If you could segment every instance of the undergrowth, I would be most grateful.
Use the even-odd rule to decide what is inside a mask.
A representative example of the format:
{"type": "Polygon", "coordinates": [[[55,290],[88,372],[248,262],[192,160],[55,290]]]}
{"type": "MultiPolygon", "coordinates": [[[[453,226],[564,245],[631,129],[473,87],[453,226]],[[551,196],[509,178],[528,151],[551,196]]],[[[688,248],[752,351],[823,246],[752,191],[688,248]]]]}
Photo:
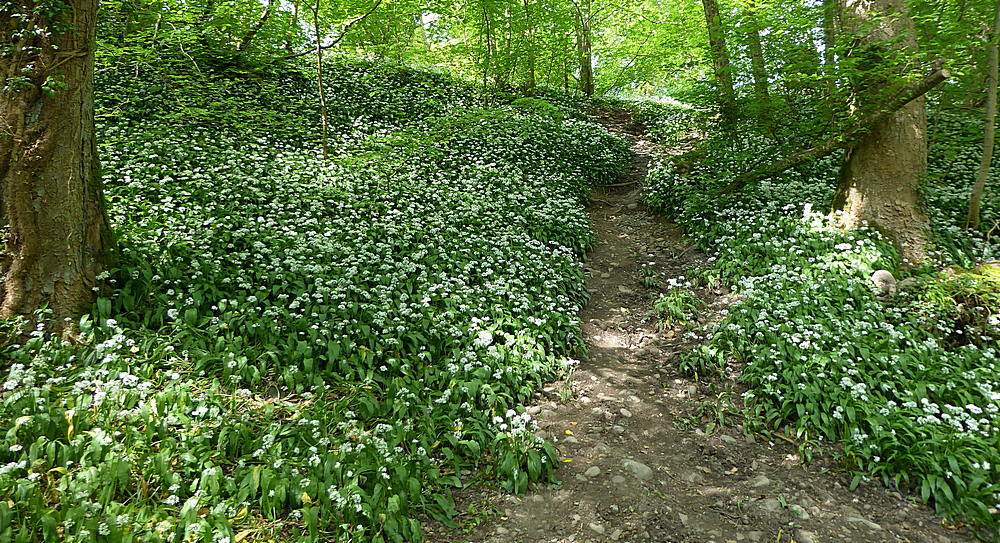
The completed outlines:
{"type": "MultiPolygon", "coordinates": [[[[937,268],[920,269],[895,298],[882,299],[869,278],[877,269],[897,270],[898,254],[877,232],[866,230],[847,232],[832,227],[829,214],[839,157],[827,158],[761,183],[731,198],[713,199],[708,195],[754,164],[766,159],[777,146],[750,128],[710,136],[693,154],[660,161],[650,173],[645,196],[650,205],[671,215],[710,258],[710,264],[695,272],[698,282],[731,285],[734,302],[709,332],[710,342],[692,350],[681,365],[698,374],[736,365],[748,390],[744,396],[754,422],[771,428],[790,427],[803,443],[836,443],[842,446],[841,459],[854,474],[852,487],[874,478],[892,487],[913,491],[943,515],[973,521],[987,537],[996,538],[1000,503],[1000,310],[996,269],[987,266],[969,270],[970,263],[995,258],[1000,245],[987,237],[989,227],[998,219],[996,208],[984,208],[986,230],[970,235],[959,230],[969,189],[962,189],[974,176],[976,152],[965,139],[949,139],[957,132],[975,130],[975,120],[945,115],[933,144],[927,193],[938,241],[937,268]]],[[[662,107],[653,119],[672,137],[683,135],[690,125],[691,113],[662,107]]],[[[987,189],[996,191],[999,181],[994,174],[987,189]]]]}
{"type": "Polygon", "coordinates": [[[40,331],[28,342],[6,350],[0,409],[0,541],[397,541],[421,541],[421,519],[429,515],[448,523],[455,513],[451,491],[478,477],[520,494],[534,481],[552,481],[555,449],[534,437],[521,403],[585,352],[576,313],[587,298],[579,262],[593,239],[582,205],[591,186],[617,175],[626,166],[626,146],[594,126],[530,108],[479,110],[476,91],[447,77],[400,68],[348,63],[327,67],[332,157],[325,161],[319,152],[317,106],[306,76],[286,69],[279,75],[214,74],[197,94],[175,89],[157,101],[163,82],[106,76],[99,87],[99,141],[111,216],[122,249],[120,264],[105,278],[112,286],[80,323],[82,346],[68,346],[40,331]]]}

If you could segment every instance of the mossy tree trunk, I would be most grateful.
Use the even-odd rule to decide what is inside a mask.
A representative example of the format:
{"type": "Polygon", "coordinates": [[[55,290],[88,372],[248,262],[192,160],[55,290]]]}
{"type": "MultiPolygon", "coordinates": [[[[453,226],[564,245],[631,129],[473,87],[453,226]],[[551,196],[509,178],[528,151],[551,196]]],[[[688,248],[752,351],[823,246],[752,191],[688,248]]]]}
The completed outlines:
{"type": "Polygon", "coordinates": [[[0,52],[0,78],[0,199],[0,212],[7,232],[0,266],[0,318],[29,317],[38,309],[49,308],[54,330],[63,331],[73,327],[66,325],[92,303],[98,275],[112,262],[115,247],[106,213],[94,137],[93,77],[97,0],[68,0],[61,13],[53,14],[33,0],[23,0],[0,7],[0,52]]]}
{"type": "MultiPolygon", "coordinates": [[[[873,126],[870,132],[857,143],[847,148],[833,208],[840,213],[840,224],[849,229],[870,225],[889,238],[901,253],[904,266],[915,266],[926,259],[930,221],[921,206],[920,183],[926,171],[927,155],[925,100],[921,95],[873,126]]],[[[854,108],[863,109],[868,104],[884,101],[914,69],[913,61],[917,48],[914,26],[907,14],[905,0],[840,0],[844,32],[854,37],[857,72],[851,74],[854,108]]]]}

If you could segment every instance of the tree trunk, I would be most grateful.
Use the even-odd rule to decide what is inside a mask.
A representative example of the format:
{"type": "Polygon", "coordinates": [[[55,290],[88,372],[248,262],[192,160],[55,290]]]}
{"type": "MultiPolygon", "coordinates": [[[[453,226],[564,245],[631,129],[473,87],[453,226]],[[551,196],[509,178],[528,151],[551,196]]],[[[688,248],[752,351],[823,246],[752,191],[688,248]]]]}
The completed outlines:
{"type": "Polygon", "coordinates": [[[990,34],[988,54],[988,64],[986,88],[987,92],[985,111],[983,151],[980,165],[971,196],[966,227],[972,229],[978,229],[980,225],[980,206],[991,166],[995,140],[995,128],[997,104],[998,66],[1000,62],[1000,0],[998,0],[995,10],[993,27],[990,34]]]}
{"type": "Polygon", "coordinates": [[[525,20],[525,36],[527,44],[527,58],[525,92],[529,95],[534,95],[537,86],[536,75],[536,56],[535,25],[532,14],[530,0],[523,0],[523,5],[525,20]]]}
{"type": "Polygon", "coordinates": [[[585,5],[577,5],[577,17],[578,21],[577,36],[577,41],[579,60],[579,77],[580,89],[585,96],[592,96],[594,92],[593,71],[592,36],[590,5],[589,0],[584,0],[585,5]]]}
{"type": "Polygon", "coordinates": [[[93,76],[97,0],[69,0],[56,20],[38,14],[42,9],[31,0],[0,8],[0,48],[11,52],[0,57],[0,166],[0,212],[8,230],[0,266],[0,318],[29,317],[43,306],[51,311],[52,328],[58,332],[73,328],[65,321],[74,319],[93,302],[99,275],[113,260],[115,246],[106,213],[94,135],[93,76]]]}
{"type": "MultiPolygon", "coordinates": [[[[841,226],[851,229],[867,225],[874,227],[894,243],[902,258],[904,267],[917,266],[926,259],[930,220],[921,208],[921,198],[918,187],[926,170],[927,156],[925,100],[922,95],[879,122],[856,144],[847,148],[833,207],[838,213],[841,226]]],[[[898,76],[906,76],[918,47],[913,22],[907,15],[905,0],[840,0],[845,31],[852,33],[856,41],[855,54],[864,55],[861,60],[878,59],[857,77],[853,78],[855,106],[879,100],[878,91],[885,88],[884,74],[891,70],[898,76]]]]}
{"type": "Polygon", "coordinates": [[[837,0],[823,0],[823,45],[824,49],[822,57],[824,66],[824,73],[830,95],[835,93],[837,80],[836,61],[837,31],[839,19],[839,13],[837,0]]]}
{"type": "Polygon", "coordinates": [[[722,116],[727,122],[735,119],[736,105],[735,94],[730,59],[726,43],[723,26],[717,0],[702,0],[704,11],[706,18],[715,79],[718,89],[722,116]]]}
{"type": "Polygon", "coordinates": [[[768,75],[761,42],[756,2],[750,2],[750,27],[747,32],[748,50],[751,62],[751,69],[754,82],[754,90],[759,109],[759,117],[762,125],[767,126],[771,125],[771,99],[769,91],[768,75]]]}

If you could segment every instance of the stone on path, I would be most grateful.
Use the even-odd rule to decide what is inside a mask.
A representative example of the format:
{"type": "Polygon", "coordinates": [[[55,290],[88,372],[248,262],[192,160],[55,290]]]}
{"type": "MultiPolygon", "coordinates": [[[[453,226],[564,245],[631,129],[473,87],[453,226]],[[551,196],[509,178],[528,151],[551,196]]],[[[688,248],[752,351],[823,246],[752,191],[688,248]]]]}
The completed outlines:
{"type": "Polygon", "coordinates": [[[599,467],[597,466],[592,466],[586,470],[584,474],[585,476],[590,477],[595,477],[599,475],[600,475],[601,471],[599,467]]]}
{"type": "Polygon", "coordinates": [[[640,462],[632,460],[625,460],[622,465],[634,476],[641,481],[649,480],[653,475],[652,469],[646,465],[640,462]]]}

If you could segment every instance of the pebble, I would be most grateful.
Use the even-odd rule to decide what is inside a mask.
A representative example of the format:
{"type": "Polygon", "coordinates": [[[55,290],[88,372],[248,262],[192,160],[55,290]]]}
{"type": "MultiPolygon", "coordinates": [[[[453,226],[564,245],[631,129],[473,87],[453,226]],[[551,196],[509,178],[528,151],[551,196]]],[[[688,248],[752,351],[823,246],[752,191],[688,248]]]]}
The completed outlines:
{"type": "Polygon", "coordinates": [[[610,539],[614,541],[618,541],[621,537],[623,532],[619,527],[619,529],[615,529],[610,535],[610,539]]]}
{"type": "Polygon", "coordinates": [[[572,436],[568,436],[561,440],[565,443],[573,444],[577,444],[580,442],[579,441],[576,437],[572,436]]]}
{"type": "Polygon", "coordinates": [[[595,477],[601,474],[601,469],[597,466],[591,466],[591,467],[587,469],[583,474],[587,477],[595,477]]]}
{"type": "Polygon", "coordinates": [[[589,528],[598,534],[602,535],[605,533],[605,529],[602,525],[594,523],[589,523],[589,528]]]}
{"type": "Polygon", "coordinates": [[[641,481],[649,480],[653,475],[652,469],[643,463],[632,460],[625,460],[622,465],[634,476],[641,481]]]}
{"type": "Polygon", "coordinates": [[[639,208],[639,204],[637,203],[631,203],[626,206],[628,210],[635,210],[639,208]]]}
{"type": "Polygon", "coordinates": [[[626,480],[623,476],[617,475],[612,477],[611,482],[615,484],[621,484],[625,482],[626,480]]]}
{"type": "Polygon", "coordinates": [[[751,531],[746,534],[748,539],[755,542],[761,541],[765,534],[761,531],[751,531]]]}
{"type": "Polygon", "coordinates": [[[619,292],[623,294],[629,295],[634,294],[633,290],[623,285],[619,285],[618,288],[619,292]]]}
{"type": "Polygon", "coordinates": [[[623,417],[627,418],[631,418],[633,415],[631,411],[625,408],[621,408],[619,412],[623,417]]]}
{"type": "Polygon", "coordinates": [[[686,472],[682,477],[683,480],[689,483],[695,484],[699,484],[705,482],[705,478],[702,474],[695,471],[686,472]]]}
{"type": "Polygon", "coordinates": [[[753,487],[758,488],[770,485],[771,483],[770,479],[763,475],[759,475],[750,480],[750,482],[753,487]]]}
{"type": "Polygon", "coordinates": [[[542,409],[538,406],[530,406],[532,407],[528,407],[526,411],[528,414],[533,416],[539,414],[540,410],[542,409]]]}
{"type": "Polygon", "coordinates": [[[774,498],[767,498],[761,502],[763,509],[767,511],[772,513],[780,511],[782,508],[780,501],[774,498]]]}
{"type": "Polygon", "coordinates": [[[624,427],[619,425],[615,425],[611,429],[613,433],[618,434],[622,434],[626,431],[624,427]]]}
{"type": "Polygon", "coordinates": [[[863,517],[857,516],[849,516],[844,518],[848,522],[861,524],[867,527],[872,530],[878,531],[882,529],[881,525],[878,524],[863,517]]]}
{"type": "Polygon", "coordinates": [[[815,543],[815,536],[812,532],[805,530],[800,529],[795,531],[796,541],[799,543],[815,543]]]}
{"type": "Polygon", "coordinates": [[[720,439],[724,442],[728,444],[733,444],[738,443],[737,439],[731,436],[724,434],[720,436],[720,439]]]}
{"type": "Polygon", "coordinates": [[[797,504],[789,505],[788,509],[801,520],[807,520],[811,517],[802,506],[797,504]]]}
{"type": "Polygon", "coordinates": [[[608,279],[612,276],[608,273],[603,273],[599,276],[603,279],[608,279]]]}

